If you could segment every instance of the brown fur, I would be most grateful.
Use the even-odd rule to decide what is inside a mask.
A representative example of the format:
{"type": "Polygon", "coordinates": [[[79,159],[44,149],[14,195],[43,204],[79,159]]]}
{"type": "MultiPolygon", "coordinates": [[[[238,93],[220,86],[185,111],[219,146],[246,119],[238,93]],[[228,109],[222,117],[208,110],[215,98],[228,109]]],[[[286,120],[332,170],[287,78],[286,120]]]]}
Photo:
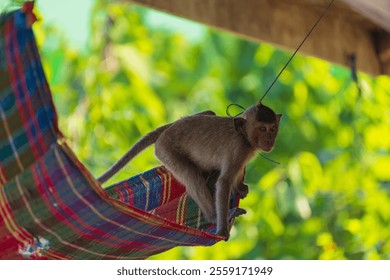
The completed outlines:
{"type": "Polygon", "coordinates": [[[179,181],[185,186],[188,193],[195,201],[208,221],[217,225],[217,234],[224,236],[227,240],[229,236],[228,225],[228,212],[230,195],[233,190],[244,198],[249,190],[241,181],[246,163],[260,150],[268,152],[273,148],[275,139],[277,135],[279,122],[281,115],[277,115],[267,107],[260,104],[249,108],[245,111],[242,118],[219,117],[210,111],[203,112],[196,115],[185,117],[175,122],[159,128],[146,135],[129,150],[115,165],[97,180],[102,183],[109,179],[137,154],[151,144],[155,143],[155,153],[157,157],[174,176],[179,181]],[[208,189],[202,172],[206,172],[219,169],[220,175],[216,184],[216,200],[214,208],[213,199],[208,189]]]}

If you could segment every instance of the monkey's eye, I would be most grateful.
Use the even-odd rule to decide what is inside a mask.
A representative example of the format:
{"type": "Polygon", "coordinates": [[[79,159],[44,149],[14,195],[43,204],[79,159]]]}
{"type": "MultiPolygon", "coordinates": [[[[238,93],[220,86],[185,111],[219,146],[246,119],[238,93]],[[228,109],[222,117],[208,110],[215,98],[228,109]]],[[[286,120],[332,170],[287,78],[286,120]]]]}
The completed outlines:
{"type": "Polygon", "coordinates": [[[266,131],[266,127],[260,127],[259,130],[263,132],[266,131]]]}
{"type": "Polygon", "coordinates": [[[272,132],[276,131],[276,126],[272,126],[270,129],[271,133],[272,132]]]}

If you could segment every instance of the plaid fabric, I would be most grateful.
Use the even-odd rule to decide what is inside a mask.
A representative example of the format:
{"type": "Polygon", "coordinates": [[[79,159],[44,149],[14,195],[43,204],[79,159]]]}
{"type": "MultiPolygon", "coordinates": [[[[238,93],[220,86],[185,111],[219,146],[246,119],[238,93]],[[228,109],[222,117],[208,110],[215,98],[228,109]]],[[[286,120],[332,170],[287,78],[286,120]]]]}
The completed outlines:
{"type": "Polygon", "coordinates": [[[0,22],[0,47],[1,51],[0,58],[0,116],[2,121],[0,129],[0,183],[4,183],[29,166],[44,154],[56,139],[58,133],[56,116],[51,100],[50,92],[39,59],[38,52],[31,29],[27,28],[26,23],[31,17],[19,11],[6,16],[0,22]]]}
{"type": "MultiPolygon", "coordinates": [[[[199,208],[192,198],[189,197],[185,190],[185,187],[177,181],[168,170],[161,166],[148,171],[144,173],[113,185],[105,189],[106,192],[111,198],[119,200],[126,204],[159,216],[178,224],[202,230],[211,233],[215,233],[215,226],[208,224],[199,208]]],[[[231,223],[237,215],[238,197],[232,195],[230,203],[230,211],[229,216],[231,223]]],[[[214,186],[219,173],[215,172],[206,177],[206,181],[212,194],[214,194],[214,186]]]]}
{"type": "MultiPolygon", "coordinates": [[[[214,226],[207,225],[202,217],[198,208],[188,197],[184,188],[161,166],[104,190],[70,150],[58,128],[57,118],[50,91],[43,72],[33,33],[30,27],[35,18],[32,13],[32,5],[31,1],[21,10],[0,17],[0,199],[0,259],[20,259],[24,258],[45,259],[142,259],[177,246],[211,245],[223,239],[213,234],[214,226]]],[[[239,199],[233,198],[231,206],[232,222],[239,199]]]]}

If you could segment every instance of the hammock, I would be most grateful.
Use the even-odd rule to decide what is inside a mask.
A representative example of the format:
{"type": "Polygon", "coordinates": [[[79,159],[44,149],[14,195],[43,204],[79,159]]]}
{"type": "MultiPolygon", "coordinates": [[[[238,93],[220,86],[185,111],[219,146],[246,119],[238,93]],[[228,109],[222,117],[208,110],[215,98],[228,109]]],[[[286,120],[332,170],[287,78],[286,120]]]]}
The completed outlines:
{"type": "MultiPolygon", "coordinates": [[[[1,16],[0,21],[0,199],[0,259],[143,259],[177,246],[210,246],[224,238],[215,234],[215,226],[206,223],[197,206],[188,196],[183,186],[178,183],[164,167],[158,167],[107,188],[103,189],[87,169],[76,157],[66,143],[65,139],[58,127],[57,116],[48,84],[43,71],[31,26],[36,19],[32,12],[33,2],[27,2],[23,8],[1,16]]],[[[239,198],[232,196],[229,217],[231,226],[235,217],[240,213],[237,209],[239,198]]],[[[212,191],[217,175],[213,175],[208,183],[212,191]]]]}

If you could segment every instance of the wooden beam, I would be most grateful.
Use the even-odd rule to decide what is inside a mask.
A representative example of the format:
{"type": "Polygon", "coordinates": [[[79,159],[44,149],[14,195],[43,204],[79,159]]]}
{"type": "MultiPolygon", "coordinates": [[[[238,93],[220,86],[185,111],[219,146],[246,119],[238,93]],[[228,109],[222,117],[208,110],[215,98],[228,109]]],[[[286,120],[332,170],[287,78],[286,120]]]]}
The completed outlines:
{"type": "MultiPolygon", "coordinates": [[[[265,41],[291,51],[297,47],[329,2],[328,0],[246,0],[240,1],[232,0],[130,0],[133,2],[205,24],[209,26],[234,33],[243,37],[260,42],[265,41]]],[[[381,61],[388,51],[381,49],[381,56],[378,48],[390,39],[390,34],[379,27],[373,22],[351,8],[343,2],[337,1],[301,49],[301,53],[314,56],[339,64],[348,66],[347,57],[352,54],[356,54],[358,70],[374,75],[385,74],[390,75],[389,67],[384,66],[389,62],[381,61]],[[374,41],[374,33],[379,35],[374,41]]],[[[387,23],[386,18],[382,22],[387,23]]],[[[370,0],[375,2],[380,0],[370,0]]]]}
{"type": "Polygon", "coordinates": [[[390,33],[390,0],[341,0],[353,9],[361,14],[385,30],[390,33]]]}

